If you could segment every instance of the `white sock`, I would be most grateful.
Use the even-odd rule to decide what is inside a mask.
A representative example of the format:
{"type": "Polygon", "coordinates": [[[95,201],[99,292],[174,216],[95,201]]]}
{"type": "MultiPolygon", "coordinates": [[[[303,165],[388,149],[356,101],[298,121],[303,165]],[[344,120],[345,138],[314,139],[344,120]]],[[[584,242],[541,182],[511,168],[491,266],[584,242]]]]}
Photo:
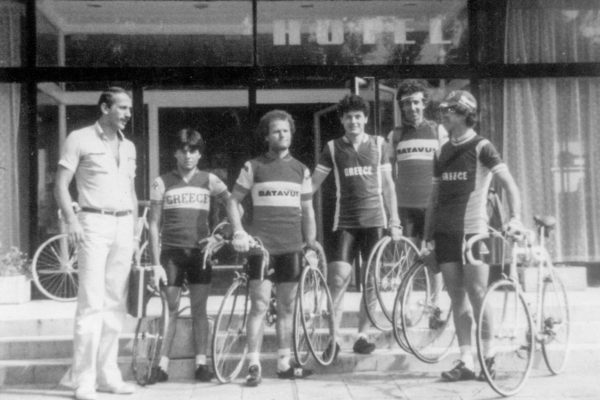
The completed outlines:
{"type": "Polygon", "coordinates": [[[249,362],[248,366],[256,365],[260,366],[260,363],[259,359],[260,353],[258,352],[252,352],[247,354],[249,362]]]}
{"type": "Polygon", "coordinates": [[[357,341],[358,340],[362,338],[366,340],[367,341],[368,341],[368,337],[366,333],[359,333],[357,337],[357,341]]]}
{"type": "Polygon", "coordinates": [[[169,362],[169,358],[165,356],[161,356],[158,366],[164,371],[167,371],[168,369],[169,362]]]}
{"type": "Polygon", "coordinates": [[[279,349],[278,351],[277,370],[281,372],[286,371],[290,368],[290,364],[291,352],[290,348],[287,348],[283,349],[279,349]]]}
{"type": "Polygon", "coordinates": [[[473,355],[471,350],[471,346],[467,345],[465,346],[460,346],[460,360],[464,363],[466,368],[470,369],[472,372],[474,369],[474,362],[473,355]]]}
{"type": "Polygon", "coordinates": [[[485,358],[490,358],[494,356],[495,354],[492,343],[492,340],[482,340],[483,353],[485,358]]]}
{"type": "Polygon", "coordinates": [[[206,355],[204,354],[197,354],[195,358],[196,362],[196,366],[202,365],[206,365],[207,363],[206,355]]]}

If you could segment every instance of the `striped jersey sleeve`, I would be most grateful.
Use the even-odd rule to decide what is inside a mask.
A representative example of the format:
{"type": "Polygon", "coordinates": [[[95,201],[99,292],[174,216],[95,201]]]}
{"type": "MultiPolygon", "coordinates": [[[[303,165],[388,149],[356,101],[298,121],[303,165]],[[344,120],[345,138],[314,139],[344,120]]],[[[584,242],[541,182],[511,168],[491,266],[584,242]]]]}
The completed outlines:
{"type": "Polygon", "coordinates": [[[327,174],[333,169],[334,165],[333,157],[331,149],[333,142],[329,141],[324,147],[320,156],[319,162],[315,169],[317,171],[327,174]]]}

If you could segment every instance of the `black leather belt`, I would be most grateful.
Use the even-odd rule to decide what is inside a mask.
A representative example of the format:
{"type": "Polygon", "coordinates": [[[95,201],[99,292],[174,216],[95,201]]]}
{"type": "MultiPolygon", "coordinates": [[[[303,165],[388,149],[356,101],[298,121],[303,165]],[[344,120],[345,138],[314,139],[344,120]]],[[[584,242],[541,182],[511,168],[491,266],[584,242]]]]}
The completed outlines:
{"type": "Polygon", "coordinates": [[[105,215],[108,215],[117,217],[121,217],[126,216],[132,214],[132,210],[119,210],[121,211],[113,210],[106,210],[87,207],[83,207],[82,206],[81,211],[85,212],[94,213],[105,215]]]}

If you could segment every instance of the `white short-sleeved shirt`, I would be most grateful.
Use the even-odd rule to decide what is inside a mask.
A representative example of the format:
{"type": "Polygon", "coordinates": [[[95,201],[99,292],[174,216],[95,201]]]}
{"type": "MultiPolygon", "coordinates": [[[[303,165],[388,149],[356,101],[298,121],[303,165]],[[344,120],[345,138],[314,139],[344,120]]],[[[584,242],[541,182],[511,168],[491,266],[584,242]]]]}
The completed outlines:
{"type": "Polygon", "coordinates": [[[132,142],[124,137],[123,133],[118,131],[119,139],[119,163],[115,158],[110,150],[107,140],[100,126],[98,123],[75,131],[68,135],[63,145],[59,165],[75,173],[79,204],[84,207],[112,210],[133,210],[132,197],[132,181],[135,177],[136,163],[136,151],[132,142]]]}

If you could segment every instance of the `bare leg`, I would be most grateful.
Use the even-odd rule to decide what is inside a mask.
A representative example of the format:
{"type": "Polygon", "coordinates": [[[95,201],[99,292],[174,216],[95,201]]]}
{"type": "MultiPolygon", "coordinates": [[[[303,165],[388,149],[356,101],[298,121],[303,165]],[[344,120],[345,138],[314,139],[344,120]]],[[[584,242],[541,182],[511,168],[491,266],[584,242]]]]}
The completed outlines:
{"type": "Polygon", "coordinates": [[[339,334],[343,311],[343,298],[351,277],[352,266],[346,262],[340,261],[329,263],[328,272],[328,285],[332,296],[334,311],[334,323],[335,331],[339,334]]]}

